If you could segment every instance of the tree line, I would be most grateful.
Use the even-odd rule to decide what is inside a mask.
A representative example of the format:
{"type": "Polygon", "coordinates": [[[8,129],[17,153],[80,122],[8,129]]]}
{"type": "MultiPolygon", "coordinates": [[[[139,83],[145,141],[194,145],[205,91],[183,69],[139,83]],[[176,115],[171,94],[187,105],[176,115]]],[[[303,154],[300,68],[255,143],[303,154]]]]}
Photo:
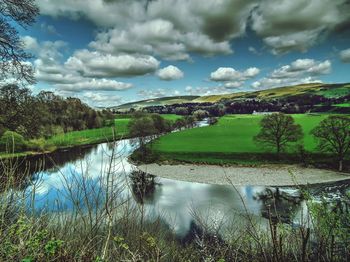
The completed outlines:
{"type": "Polygon", "coordinates": [[[150,114],[138,111],[133,114],[131,119],[128,125],[129,136],[134,137],[138,144],[138,148],[133,154],[131,158],[135,161],[152,162],[159,157],[151,149],[154,138],[158,137],[163,134],[169,133],[175,130],[181,130],[185,128],[192,128],[196,126],[196,121],[202,120],[203,115],[198,114],[193,116],[187,116],[179,118],[174,121],[165,119],[159,114],[150,114]]]}
{"type": "MultiPolygon", "coordinates": [[[[301,94],[282,98],[260,99],[252,95],[241,100],[223,99],[221,101],[214,103],[210,102],[200,103],[183,103],[168,105],[150,106],[143,108],[143,112],[165,114],[190,115],[199,110],[207,111],[210,116],[217,117],[227,114],[251,114],[254,112],[282,112],[288,114],[293,114],[311,112],[327,112],[332,111],[342,113],[348,113],[350,112],[348,108],[338,108],[333,106],[334,104],[347,103],[350,99],[350,95],[346,95],[341,97],[327,97],[315,94],[301,94]]],[[[135,109],[131,108],[128,113],[136,111],[135,109]]],[[[115,113],[123,113],[116,110],[115,113]]]]}
{"type": "MultiPolygon", "coordinates": [[[[319,123],[311,132],[311,133],[318,143],[318,148],[321,152],[333,154],[338,162],[338,170],[343,171],[343,162],[349,153],[350,143],[350,117],[339,115],[331,115],[319,123]]],[[[260,123],[260,132],[253,138],[257,143],[267,147],[274,148],[276,151],[278,157],[292,142],[299,142],[303,137],[303,132],[301,126],[295,122],[292,116],[281,113],[274,113],[269,115],[264,116],[260,123]]],[[[303,146],[300,143],[299,145],[303,151],[303,146]]]]}
{"type": "Polygon", "coordinates": [[[114,115],[109,111],[97,111],[84,104],[80,99],[71,97],[65,98],[57,95],[52,92],[42,91],[39,94],[35,95],[27,88],[14,85],[5,85],[0,88],[0,137],[5,137],[2,140],[2,144],[6,143],[7,137],[11,137],[15,134],[17,138],[23,137],[23,139],[45,138],[45,139],[54,135],[71,131],[95,128],[99,128],[108,123],[108,119],[114,119],[114,115]]]}

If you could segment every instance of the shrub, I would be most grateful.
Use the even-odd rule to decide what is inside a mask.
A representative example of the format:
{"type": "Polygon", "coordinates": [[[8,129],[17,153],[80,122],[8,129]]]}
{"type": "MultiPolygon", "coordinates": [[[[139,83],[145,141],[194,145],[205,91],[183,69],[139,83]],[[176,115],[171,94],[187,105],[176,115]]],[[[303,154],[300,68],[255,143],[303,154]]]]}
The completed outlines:
{"type": "Polygon", "coordinates": [[[34,151],[42,152],[45,151],[46,145],[45,139],[41,138],[37,139],[33,139],[29,141],[28,141],[27,145],[27,149],[34,151]]]}
{"type": "Polygon", "coordinates": [[[20,152],[26,149],[26,142],[23,136],[15,132],[11,131],[6,131],[2,136],[0,139],[0,151],[11,152],[20,152]]]}

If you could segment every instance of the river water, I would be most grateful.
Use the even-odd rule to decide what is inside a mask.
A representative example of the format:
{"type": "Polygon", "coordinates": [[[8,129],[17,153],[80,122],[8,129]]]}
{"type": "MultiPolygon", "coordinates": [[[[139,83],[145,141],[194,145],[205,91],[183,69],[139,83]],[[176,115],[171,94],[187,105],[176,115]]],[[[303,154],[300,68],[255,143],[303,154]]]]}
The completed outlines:
{"type": "MultiPolygon", "coordinates": [[[[128,138],[114,143],[108,143],[56,152],[45,157],[46,166],[40,171],[33,171],[31,182],[21,187],[26,192],[35,192],[31,200],[36,211],[66,212],[72,209],[75,201],[85,201],[84,192],[88,192],[88,198],[100,195],[111,181],[118,190],[118,197],[129,200],[133,205],[143,205],[147,219],[151,220],[159,217],[180,237],[187,237],[194,228],[198,226],[195,218],[199,216],[207,222],[214,224],[222,221],[239,224],[245,223],[247,212],[254,220],[265,223],[273,210],[273,215],[278,215],[282,218],[282,222],[298,225],[305,215],[306,203],[299,198],[301,188],[278,188],[279,192],[285,197],[278,200],[274,199],[272,208],[271,192],[275,192],[277,188],[269,188],[258,186],[243,186],[237,187],[186,182],[148,176],[140,183],[139,174],[134,174],[135,166],[128,162],[128,157],[136,147],[135,143],[128,138]],[[138,189],[140,184],[144,187],[141,195],[138,189]]],[[[322,197],[332,200],[342,198],[350,189],[348,182],[313,186],[308,189],[314,199],[318,200],[322,197]]],[[[32,158],[31,163],[36,162],[32,158]]]]}

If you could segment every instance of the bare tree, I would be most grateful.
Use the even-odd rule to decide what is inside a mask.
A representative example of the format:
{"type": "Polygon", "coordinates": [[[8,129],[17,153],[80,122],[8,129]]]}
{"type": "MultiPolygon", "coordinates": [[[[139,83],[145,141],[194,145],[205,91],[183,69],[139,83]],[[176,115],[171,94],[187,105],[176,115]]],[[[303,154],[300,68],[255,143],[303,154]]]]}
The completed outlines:
{"type": "Polygon", "coordinates": [[[350,118],[345,116],[329,116],[329,117],[321,121],[317,127],[312,130],[312,133],[318,141],[318,147],[321,151],[326,152],[331,152],[336,154],[339,165],[339,171],[343,171],[343,161],[346,154],[349,150],[350,144],[350,118]]]}
{"type": "Polygon", "coordinates": [[[255,141],[266,146],[276,148],[277,155],[284,150],[290,142],[296,142],[302,138],[303,136],[302,128],[299,124],[295,124],[294,120],[291,116],[280,113],[274,113],[270,115],[264,116],[260,123],[261,129],[257,136],[253,137],[255,141]]]}
{"type": "Polygon", "coordinates": [[[25,28],[35,22],[35,17],[39,14],[39,10],[35,3],[35,0],[1,0],[0,3],[0,80],[12,77],[18,80],[32,84],[35,82],[32,66],[26,62],[32,56],[23,50],[23,44],[14,25],[16,24],[24,28],[25,28]]]}

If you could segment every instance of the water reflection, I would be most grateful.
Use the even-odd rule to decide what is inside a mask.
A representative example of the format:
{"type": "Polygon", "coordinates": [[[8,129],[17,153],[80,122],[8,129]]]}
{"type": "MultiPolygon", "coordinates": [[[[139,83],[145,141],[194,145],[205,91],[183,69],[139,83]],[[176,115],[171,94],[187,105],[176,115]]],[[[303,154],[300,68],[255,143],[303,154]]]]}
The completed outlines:
{"type": "MultiPolygon", "coordinates": [[[[34,168],[31,183],[23,184],[21,188],[25,185],[27,193],[34,192],[35,208],[39,211],[44,209],[53,212],[69,211],[77,202],[82,209],[90,207],[84,203],[92,202],[98,207],[101,203],[94,201],[100,197],[104,197],[107,191],[112,193],[112,197],[117,197],[123,200],[129,199],[133,205],[143,205],[147,218],[152,220],[161,216],[166,224],[174,230],[180,237],[185,237],[198,226],[196,218],[200,218],[214,224],[218,221],[224,221],[240,225],[247,223],[246,216],[246,211],[259,223],[265,224],[269,218],[278,219],[283,222],[298,224],[305,210],[306,206],[299,196],[299,189],[293,188],[280,189],[279,194],[285,197],[275,197],[276,189],[269,189],[259,186],[242,186],[235,188],[231,186],[213,185],[185,182],[153,177],[146,174],[135,171],[135,167],[127,161],[131,152],[135,149],[135,145],[128,140],[123,140],[116,143],[106,144],[57,152],[44,157],[31,158],[29,162],[34,166],[39,162],[45,162],[44,171],[37,172],[34,168]]],[[[317,197],[326,191],[328,195],[345,193],[349,188],[349,183],[341,183],[337,185],[333,185],[311,188],[311,192],[317,197]]]]}

